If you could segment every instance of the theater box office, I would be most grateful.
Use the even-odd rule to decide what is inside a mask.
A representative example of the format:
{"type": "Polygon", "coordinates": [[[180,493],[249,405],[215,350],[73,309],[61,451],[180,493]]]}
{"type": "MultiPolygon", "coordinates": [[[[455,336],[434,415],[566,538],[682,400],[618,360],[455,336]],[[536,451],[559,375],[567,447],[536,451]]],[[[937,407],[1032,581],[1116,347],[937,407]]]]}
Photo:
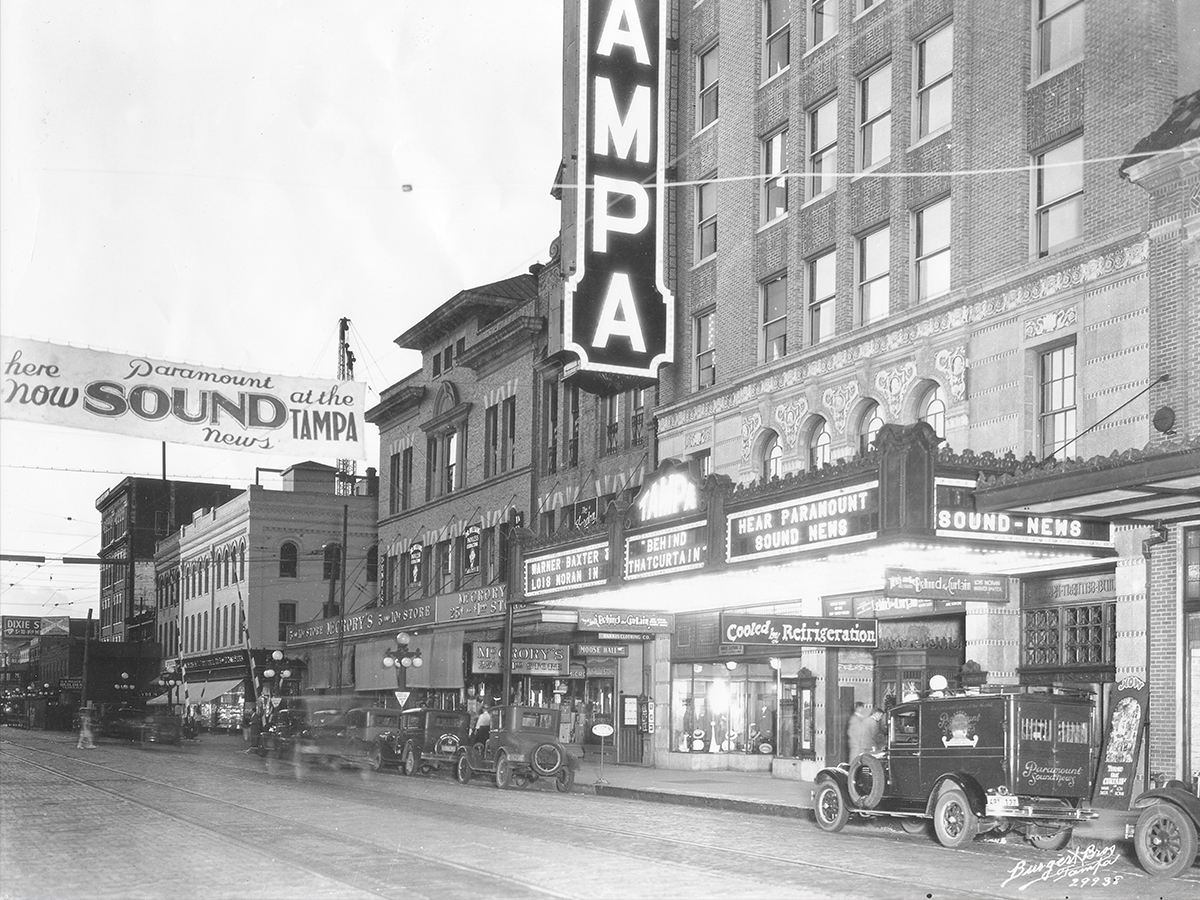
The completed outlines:
{"type": "MultiPolygon", "coordinates": [[[[657,766],[688,769],[769,769],[778,777],[811,778],[819,766],[846,759],[846,724],[856,702],[885,707],[942,674],[953,687],[1024,683],[1062,684],[1070,673],[1032,666],[1021,657],[1028,641],[1022,597],[1046,592],[1046,584],[1112,573],[1115,553],[1108,523],[1079,518],[976,512],[972,495],[980,473],[1010,469],[1016,460],[937,451],[937,436],[925,424],[884,427],[872,452],[839,465],[739,487],[716,475],[702,481],[685,463],[664,460],[623,515],[614,517],[606,539],[585,544],[568,532],[556,549],[540,547],[525,556],[526,604],[546,610],[575,611],[581,624],[590,612],[673,619],[673,627],[641,645],[650,718],[655,722],[643,761],[657,766]],[[568,558],[592,568],[572,572],[568,558]]],[[[1090,619],[1059,633],[1074,647],[1093,625],[1090,619]]],[[[1101,668],[1071,682],[1091,683],[1110,676],[1101,668]]]]}

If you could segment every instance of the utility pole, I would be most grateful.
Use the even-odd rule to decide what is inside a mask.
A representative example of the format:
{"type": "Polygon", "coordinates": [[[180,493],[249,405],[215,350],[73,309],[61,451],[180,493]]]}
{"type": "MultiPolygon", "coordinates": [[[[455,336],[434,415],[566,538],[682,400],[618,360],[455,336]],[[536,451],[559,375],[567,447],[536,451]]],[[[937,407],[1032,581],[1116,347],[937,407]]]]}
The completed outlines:
{"type": "Polygon", "coordinates": [[[93,610],[89,606],[86,622],[84,640],[83,667],[80,700],[80,708],[86,708],[88,687],[89,662],[90,635],[92,628],[92,620],[93,610]]]}
{"type": "MultiPolygon", "coordinates": [[[[342,683],[345,619],[345,597],[347,544],[348,536],[348,504],[343,505],[342,541],[337,564],[334,573],[335,579],[340,568],[340,597],[338,607],[337,677],[337,694],[341,695],[342,683]]],[[[332,606],[334,585],[331,579],[330,594],[330,602],[332,606]]]]}
{"type": "MultiPolygon", "coordinates": [[[[347,335],[349,323],[349,319],[344,317],[339,320],[338,380],[344,382],[353,380],[355,356],[348,346],[347,335]]],[[[349,495],[353,493],[355,475],[356,471],[356,461],[352,459],[338,459],[335,489],[338,495],[349,495]]]]}

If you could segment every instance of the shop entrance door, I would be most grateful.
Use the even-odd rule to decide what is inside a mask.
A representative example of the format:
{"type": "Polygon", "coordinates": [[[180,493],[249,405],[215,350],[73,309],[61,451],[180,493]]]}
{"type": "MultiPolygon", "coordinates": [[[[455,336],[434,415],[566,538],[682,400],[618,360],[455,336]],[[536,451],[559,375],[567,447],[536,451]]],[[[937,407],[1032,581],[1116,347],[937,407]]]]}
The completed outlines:
{"type": "Polygon", "coordinates": [[[622,694],[620,698],[620,724],[617,735],[618,745],[617,761],[620,763],[643,764],[642,714],[638,696],[622,694]]]}

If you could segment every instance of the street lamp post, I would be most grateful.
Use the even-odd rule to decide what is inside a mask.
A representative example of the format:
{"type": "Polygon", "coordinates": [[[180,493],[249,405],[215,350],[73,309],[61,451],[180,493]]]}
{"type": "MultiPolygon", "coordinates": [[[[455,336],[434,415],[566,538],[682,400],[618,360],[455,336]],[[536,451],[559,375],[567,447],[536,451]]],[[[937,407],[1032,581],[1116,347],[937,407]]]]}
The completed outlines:
{"type": "Polygon", "coordinates": [[[272,662],[263,670],[263,677],[268,681],[271,688],[270,693],[278,695],[282,698],[284,681],[292,677],[292,672],[281,650],[274,650],[271,655],[272,662]]]}
{"type": "Polygon", "coordinates": [[[136,691],[137,686],[129,681],[130,677],[128,672],[122,672],[120,676],[121,681],[114,683],[114,688],[118,693],[119,696],[127,697],[131,696],[130,692],[136,691]]]}
{"type": "Polygon", "coordinates": [[[382,662],[384,667],[389,669],[395,668],[397,675],[397,685],[399,685],[399,676],[401,669],[420,668],[424,665],[421,649],[410,649],[411,635],[404,631],[396,633],[395,639],[397,646],[394,651],[390,648],[386,651],[382,662]]]}

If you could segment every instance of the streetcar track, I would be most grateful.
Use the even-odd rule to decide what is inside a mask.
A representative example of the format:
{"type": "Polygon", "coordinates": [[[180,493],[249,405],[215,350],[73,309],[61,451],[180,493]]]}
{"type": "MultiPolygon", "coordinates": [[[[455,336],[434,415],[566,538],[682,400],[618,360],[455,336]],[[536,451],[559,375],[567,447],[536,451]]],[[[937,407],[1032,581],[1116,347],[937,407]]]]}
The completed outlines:
{"type": "MultiPolygon", "coordinates": [[[[670,865],[668,856],[648,850],[646,844],[653,842],[685,848],[711,855],[717,852],[727,859],[732,855],[802,871],[817,870],[842,879],[851,874],[885,884],[912,886],[911,879],[879,872],[865,871],[849,872],[842,866],[740,848],[733,848],[714,843],[583,822],[557,820],[556,827],[600,834],[614,838],[631,838],[630,846],[623,846],[620,852],[643,860],[670,865]]],[[[48,749],[20,745],[23,749],[102,769],[145,782],[261,815],[259,811],[235,802],[88,760],[84,760],[48,749]]],[[[335,783],[324,781],[308,782],[368,796],[374,806],[385,802],[385,796],[364,782],[343,780],[335,783]]],[[[192,764],[221,771],[236,773],[244,779],[264,774],[259,770],[210,759],[191,759],[192,764]]],[[[492,870],[451,863],[441,858],[397,848],[396,852],[441,866],[461,866],[462,870],[495,879],[498,875],[492,870]]],[[[967,894],[960,884],[935,884],[923,882],[924,886],[935,891],[945,891],[954,896],[1001,899],[1006,896],[974,888],[967,894]]],[[[448,806],[466,815],[476,811],[475,804],[451,799],[429,799],[407,795],[406,799],[428,806],[448,806]]],[[[505,814],[540,827],[546,823],[543,816],[506,809],[505,814]]],[[[498,876],[516,885],[555,897],[569,897],[511,877],[498,876]]],[[[349,838],[344,832],[320,828],[344,841],[349,838]]],[[[378,845],[361,839],[352,840],[378,851],[378,845]]],[[[106,791],[127,800],[115,791],[106,791]]],[[[11,752],[0,749],[2,753],[13,756],[11,752]]],[[[272,816],[287,822],[284,816],[272,816]]],[[[172,816],[179,821],[192,822],[172,816]]]]}
{"type": "MultiPolygon", "coordinates": [[[[23,756],[0,746],[0,755],[66,779],[80,785],[109,795],[218,838],[224,842],[236,845],[240,852],[249,851],[265,859],[277,859],[281,854],[280,846],[272,846],[270,853],[256,849],[224,831],[203,824],[178,814],[162,806],[148,802],[23,756]]],[[[110,766],[43,749],[21,746],[25,750],[45,754],[119,775],[197,798],[204,801],[234,808],[258,817],[266,816],[285,824],[294,824],[291,818],[110,766]]],[[[568,900],[576,895],[558,892],[525,880],[502,874],[493,869],[469,865],[399,847],[388,847],[388,851],[414,860],[478,877],[493,885],[500,882],[550,897],[568,900]]],[[[423,895],[415,889],[401,885],[387,885],[385,890],[365,888],[359,883],[365,873],[356,872],[356,882],[306,864],[304,857],[288,853],[289,863],[310,874],[335,881],[382,898],[390,898],[397,894],[427,896],[432,900],[434,895],[423,895]]],[[[344,843],[354,843],[375,853],[380,849],[379,844],[330,828],[325,828],[310,822],[305,826],[344,843]]],[[[222,765],[218,767],[245,772],[242,768],[222,765]]]]}

